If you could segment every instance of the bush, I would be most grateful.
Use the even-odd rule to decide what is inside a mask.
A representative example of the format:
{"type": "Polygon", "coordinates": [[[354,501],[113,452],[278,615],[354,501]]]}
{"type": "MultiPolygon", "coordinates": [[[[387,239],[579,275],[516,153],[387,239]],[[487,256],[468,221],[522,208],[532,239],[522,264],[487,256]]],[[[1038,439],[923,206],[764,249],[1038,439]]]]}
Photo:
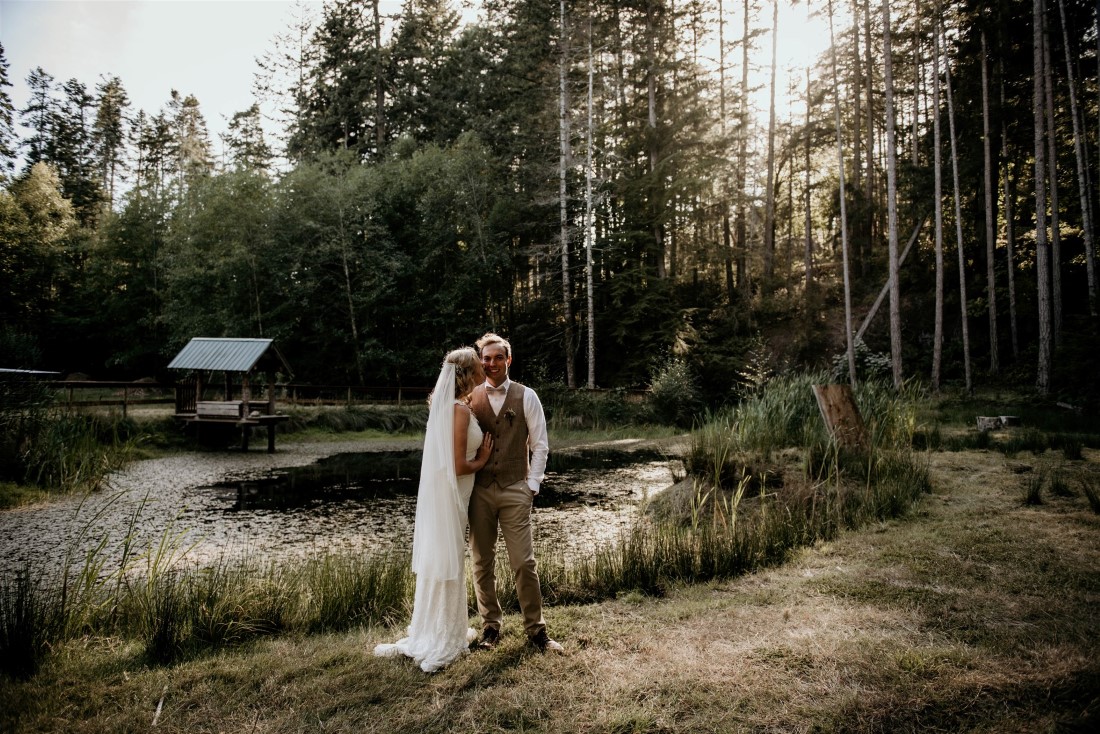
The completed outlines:
{"type": "Polygon", "coordinates": [[[649,388],[650,407],[655,422],[687,428],[692,426],[703,407],[703,402],[696,378],[685,359],[673,358],[656,370],[649,388]]]}
{"type": "MultiPolygon", "coordinates": [[[[856,339],[853,350],[858,382],[870,380],[886,380],[892,376],[892,367],[890,355],[874,352],[860,339],[856,339]]],[[[847,351],[833,356],[831,363],[831,373],[834,382],[849,382],[849,368],[847,351]]]]}

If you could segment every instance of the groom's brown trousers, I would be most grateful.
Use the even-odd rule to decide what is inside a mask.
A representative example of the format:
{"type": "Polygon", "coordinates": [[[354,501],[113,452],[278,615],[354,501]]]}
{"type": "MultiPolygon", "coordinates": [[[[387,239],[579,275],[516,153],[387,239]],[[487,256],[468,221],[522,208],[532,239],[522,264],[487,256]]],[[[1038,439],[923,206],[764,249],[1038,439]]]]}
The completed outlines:
{"type": "Polygon", "coordinates": [[[519,604],[523,614],[525,633],[531,638],[546,628],[542,613],[542,599],[533,547],[531,516],[533,495],[524,480],[506,487],[494,483],[488,486],[475,486],[470,501],[469,511],[470,531],[470,545],[478,609],[485,627],[501,628],[502,612],[496,592],[495,577],[495,551],[498,524],[505,541],[510,567],[514,576],[519,604]]]}

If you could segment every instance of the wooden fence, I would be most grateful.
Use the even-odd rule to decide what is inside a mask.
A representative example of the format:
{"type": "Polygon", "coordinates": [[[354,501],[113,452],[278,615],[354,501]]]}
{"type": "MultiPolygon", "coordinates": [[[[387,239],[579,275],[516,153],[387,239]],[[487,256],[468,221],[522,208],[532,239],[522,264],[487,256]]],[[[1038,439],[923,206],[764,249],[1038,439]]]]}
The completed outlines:
{"type": "MultiPolygon", "coordinates": [[[[130,407],[142,405],[162,405],[174,408],[176,384],[169,383],[113,381],[50,381],[49,386],[57,392],[59,402],[68,407],[80,408],[97,407],[120,408],[125,417],[130,407]]],[[[425,401],[430,391],[429,387],[407,387],[328,385],[311,385],[291,383],[276,385],[276,402],[288,405],[314,406],[329,405],[400,405],[425,401]]],[[[223,396],[224,388],[216,384],[204,387],[202,399],[218,400],[223,396]]],[[[263,386],[253,386],[253,401],[265,401],[267,397],[263,386]]]]}
{"type": "MultiPolygon", "coordinates": [[[[80,408],[101,407],[120,408],[125,417],[130,407],[137,406],[162,405],[174,410],[176,384],[171,382],[83,381],[51,381],[47,384],[57,392],[59,402],[68,407],[80,408]]],[[[290,383],[276,385],[276,404],[296,406],[405,405],[425,403],[431,387],[409,386],[378,386],[316,385],[290,383]]],[[[216,382],[203,388],[203,396],[195,396],[199,400],[219,400],[224,398],[224,387],[216,382]]],[[[253,386],[252,400],[259,403],[268,400],[264,386],[253,386]]],[[[642,400],[645,390],[630,390],[626,399],[633,401],[642,400]]],[[[584,392],[603,393],[609,390],[597,389],[584,392]]]]}

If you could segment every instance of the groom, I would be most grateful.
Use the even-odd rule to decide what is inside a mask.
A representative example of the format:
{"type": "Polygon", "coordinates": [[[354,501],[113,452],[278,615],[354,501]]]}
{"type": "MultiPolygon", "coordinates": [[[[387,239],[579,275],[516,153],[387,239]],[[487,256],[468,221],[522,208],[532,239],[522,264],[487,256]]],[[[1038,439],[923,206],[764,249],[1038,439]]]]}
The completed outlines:
{"type": "Polygon", "coordinates": [[[543,481],[548,452],[546,422],[541,403],[533,390],[509,379],[508,372],[512,357],[510,343],[494,333],[488,333],[476,342],[487,381],[473,391],[469,404],[483,431],[494,436],[493,451],[486,465],[477,473],[469,507],[470,546],[476,595],[483,626],[479,647],[490,650],[499,643],[502,612],[496,593],[495,556],[498,528],[503,535],[529,642],[541,651],[564,652],[562,646],[548,636],[542,613],[542,598],[533,550],[531,515],[533,500],[543,481]]]}

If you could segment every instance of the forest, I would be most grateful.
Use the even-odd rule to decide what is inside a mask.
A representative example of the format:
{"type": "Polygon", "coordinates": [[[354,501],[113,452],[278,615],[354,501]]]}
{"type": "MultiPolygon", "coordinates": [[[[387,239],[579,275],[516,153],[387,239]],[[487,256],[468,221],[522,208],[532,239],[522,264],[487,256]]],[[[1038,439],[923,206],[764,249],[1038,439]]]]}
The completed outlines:
{"type": "Polygon", "coordinates": [[[0,51],[0,367],[43,369],[104,379],[163,378],[170,357],[193,336],[273,337],[302,384],[428,385],[444,351],[494,329],[511,339],[520,379],[575,387],[638,388],[676,364],[710,402],[726,401],[745,380],[790,369],[827,367],[842,381],[871,375],[942,386],[1012,385],[1080,405],[1097,400],[1096,184],[1100,179],[1100,4],[1078,0],[744,0],[484,0],[469,23],[449,0],[406,0],[397,15],[382,15],[378,1],[330,0],[301,7],[257,64],[253,99],[243,99],[218,147],[210,137],[199,99],[170,87],[162,110],[132,109],[123,80],[104,70],[96,88],[53,78],[48,69],[12,70],[0,51]],[[793,6],[829,35],[828,50],[799,69],[776,67],[780,6],[793,6]],[[11,75],[24,74],[32,95],[25,109],[13,109],[11,75]],[[263,110],[276,111],[279,135],[265,135],[263,110]]]}

